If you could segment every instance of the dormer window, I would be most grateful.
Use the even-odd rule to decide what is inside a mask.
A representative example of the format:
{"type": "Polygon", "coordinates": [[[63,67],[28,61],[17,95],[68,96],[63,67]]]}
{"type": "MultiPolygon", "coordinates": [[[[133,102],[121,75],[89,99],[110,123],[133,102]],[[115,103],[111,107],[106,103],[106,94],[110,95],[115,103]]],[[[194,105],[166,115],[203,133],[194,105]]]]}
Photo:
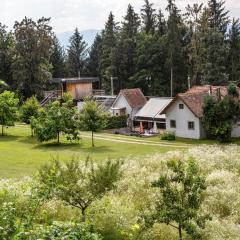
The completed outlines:
{"type": "Polygon", "coordinates": [[[179,109],[184,109],[184,104],[179,104],[179,109]]]}

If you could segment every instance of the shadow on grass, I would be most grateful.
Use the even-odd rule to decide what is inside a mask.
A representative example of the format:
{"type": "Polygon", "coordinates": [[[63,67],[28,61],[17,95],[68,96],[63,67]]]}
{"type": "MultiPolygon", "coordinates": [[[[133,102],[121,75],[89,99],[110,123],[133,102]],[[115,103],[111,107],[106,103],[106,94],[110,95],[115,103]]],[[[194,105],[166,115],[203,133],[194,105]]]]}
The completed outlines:
{"type": "Polygon", "coordinates": [[[9,135],[5,134],[4,136],[0,135],[0,141],[4,142],[9,141],[16,141],[20,139],[22,137],[20,136],[9,135]]]}
{"type": "Polygon", "coordinates": [[[33,146],[33,149],[45,150],[52,151],[72,151],[86,153],[97,153],[112,152],[113,150],[107,146],[95,146],[93,149],[91,146],[87,146],[82,143],[83,142],[75,143],[66,143],[64,142],[59,144],[54,142],[50,142],[52,143],[41,143],[35,146],[33,146]]]}

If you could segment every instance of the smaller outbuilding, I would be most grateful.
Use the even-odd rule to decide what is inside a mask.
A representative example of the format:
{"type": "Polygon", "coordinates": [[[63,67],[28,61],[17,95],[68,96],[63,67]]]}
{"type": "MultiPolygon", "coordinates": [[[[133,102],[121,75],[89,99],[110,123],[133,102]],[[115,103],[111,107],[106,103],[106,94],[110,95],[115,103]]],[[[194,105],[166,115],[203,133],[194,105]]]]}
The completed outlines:
{"type": "Polygon", "coordinates": [[[142,93],[141,89],[137,88],[135,89],[127,89],[121,90],[113,104],[111,109],[112,113],[112,115],[117,116],[122,116],[126,115],[132,120],[133,120],[136,113],[146,104],[147,100],[143,93],[142,93]]]}
{"type": "Polygon", "coordinates": [[[148,102],[144,105],[142,109],[139,110],[136,114],[134,118],[134,131],[144,132],[147,131],[150,133],[152,133],[156,134],[161,132],[162,131],[166,130],[166,118],[165,114],[161,114],[161,112],[172,100],[172,98],[150,98],[148,102]]]}

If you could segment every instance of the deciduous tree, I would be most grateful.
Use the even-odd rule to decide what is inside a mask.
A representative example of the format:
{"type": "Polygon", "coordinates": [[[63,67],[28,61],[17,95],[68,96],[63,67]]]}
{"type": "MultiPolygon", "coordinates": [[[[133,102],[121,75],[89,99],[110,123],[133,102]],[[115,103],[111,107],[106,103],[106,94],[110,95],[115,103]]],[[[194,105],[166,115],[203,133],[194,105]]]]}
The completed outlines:
{"type": "Polygon", "coordinates": [[[15,22],[14,29],[14,33],[15,45],[14,54],[15,56],[14,61],[11,67],[13,74],[13,79],[16,83],[17,89],[25,98],[35,95],[42,96],[42,91],[47,82],[51,77],[51,72],[50,74],[51,67],[49,61],[53,44],[53,38],[52,27],[49,26],[50,18],[42,18],[34,22],[31,18],[25,18],[20,22],[15,22]]]}
{"type": "Polygon", "coordinates": [[[92,135],[92,147],[94,147],[94,132],[96,132],[102,129],[104,129],[107,123],[107,118],[106,114],[95,101],[91,100],[86,100],[85,102],[82,110],[79,117],[80,121],[80,128],[84,130],[91,131],[92,135]]]}
{"type": "Polygon", "coordinates": [[[7,126],[13,126],[15,121],[17,120],[17,106],[19,101],[16,97],[14,93],[9,91],[4,91],[4,92],[0,94],[0,124],[2,127],[2,137],[4,134],[4,127],[7,126]]]}
{"type": "Polygon", "coordinates": [[[159,198],[156,202],[155,212],[146,220],[151,224],[159,222],[160,223],[165,223],[178,230],[179,240],[183,240],[183,230],[194,239],[201,239],[200,229],[205,227],[205,222],[208,216],[202,215],[201,212],[201,208],[204,198],[204,192],[206,188],[205,179],[200,170],[196,162],[192,159],[187,160],[178,159],[174,160],[167,161],[167,166],[168,170],[167,173],[161,175],[159,179],[153,183],[153,187],[157,188],[160,194],[159,198]]]}
{"type": "Polygon", "coordinates": [[[37,137],[40,142],[43,142],[51,140],[56,139],[58,144],[60,143],[60,134],[65,134],[68,140],[79,140],[79,136],[78,125],[76,118],[75,120],[76,114],[76,108],[72,106],[72,101],[69,101],[66,103],[61,104],[59,101],[55,101],[46,107],[46,109],[41,109],[37,118],[31,118],[31,126],[33,127],[37,137]]]}
{"type": "Polygon", "coordinates": [[[47,165],[42,168],[39,172],[39,179],[42,186],[41,192],[48,198],[56,198],[64,202],[68,205],[72,206],[81,210],[82,216],[82,221],[86,221],[86,211],[89,207],[94,201],[103,197],[105,193],[111,190],[115,187],[115,183],[118,181],[121,176],[121,161],[111,161],[109,160],[105,163],[95,166],[90,159],[87,159],[84,164],[80,164],[80,162],[76,160],[69,161],[65,164],[61,164],[59,161],[55,160],[51,165],[47,165]]]}

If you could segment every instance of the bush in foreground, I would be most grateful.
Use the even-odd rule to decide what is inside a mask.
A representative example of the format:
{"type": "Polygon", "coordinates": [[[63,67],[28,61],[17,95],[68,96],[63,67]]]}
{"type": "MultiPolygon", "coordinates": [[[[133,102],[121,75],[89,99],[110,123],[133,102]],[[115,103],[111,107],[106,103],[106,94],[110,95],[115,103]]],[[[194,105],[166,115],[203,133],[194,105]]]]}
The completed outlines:
{"type": "Polygon", "coordinates": [[[176,137],[174,132],[169,131],[165,131],[161,136],[161,140],[172,141],[176,140],[176,137]]]}

